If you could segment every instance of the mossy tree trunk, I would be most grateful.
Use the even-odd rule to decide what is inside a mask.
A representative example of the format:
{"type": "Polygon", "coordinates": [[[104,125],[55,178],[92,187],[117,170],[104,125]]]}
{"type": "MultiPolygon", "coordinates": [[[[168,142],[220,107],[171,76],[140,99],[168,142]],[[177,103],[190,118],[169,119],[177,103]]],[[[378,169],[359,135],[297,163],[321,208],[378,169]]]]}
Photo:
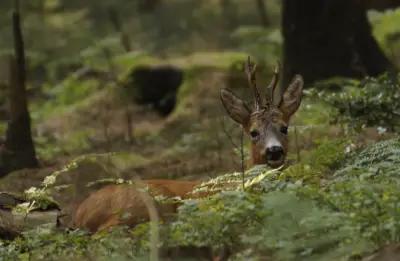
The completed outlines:
{"type": "Polygon", "coordinates": [[[2,164],[3,175],[11,171],[24,168],[30,168],[39,166],[36,157],[35,150],[31,134],[30,117],[28,109],[26,94],[26,87],[25,56],[23,36],[21,29],[19,9],[18,1],[16,1],[16,9],[13,15],[13,23],[14,45],[15,59],[13,56],[10,60],[10,67],[9,102],[10,107],[9,110],[10,120],[7,128],[5,145],[1,152],[2,164]]]}
{"type": "Polygon", "coordinates": [[[373,37],[367,16],[365,2],[358,0],[284,0],[282,10],[282,25],[284,40],[284,63],[282,87],[287,86],[294,74],[302,74],[307,83],[334,76],[361,77],[367,75],[375,76],[389,70],[394,70],[393,66],[384,54],[373,37]]]}

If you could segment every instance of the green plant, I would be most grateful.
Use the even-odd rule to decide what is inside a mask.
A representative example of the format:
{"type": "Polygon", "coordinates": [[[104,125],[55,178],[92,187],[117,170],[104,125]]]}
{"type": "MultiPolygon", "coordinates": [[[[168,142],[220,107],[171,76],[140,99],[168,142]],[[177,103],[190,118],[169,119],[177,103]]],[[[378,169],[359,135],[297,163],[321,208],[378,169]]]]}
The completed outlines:
{"type": "Polygon", "coordinates": [[[343,91],[337,92],[333,92],[324,90],[320,91],[316,90],[309,92],[336,108],[338,112],[336,120],[347,123],[354,127],[369,126],[381,126],[392,130],[400,128],[400,90],[399,79],[394,79],[388,73],[377,78],[367,78],[361,81],[340,81],[339,84],[344,84],[343,91]]]}
{"type": "Polygon", "coordinates": [[[354,226],[358,227],[362,236],[378,244],[390,242],[395,242],[399,240],[400,221],[400,213],[398,207],[398,203],[400,199],[400,182],[399,177],[400,159],[399,155],[400,147],[400,141],[398,138],[377,143],[366,148],[349,159],[347,165],[336,172],[333,179],[329,182],[321,194],[326,202],[334,208],[348,215],[354,226]]]}
{"type": "Polygon", "coordinates": [[[380,45],[388,56],[392,58],[391,60],[399,66],[397,59],[400,53],[400,31],[398,26],[397,26],[400,21],[400,9],[398,8],[393,10],[389,9],[384,12],[369,12],[369,17],[372,23],[373,33],[374,37],[376,38],[380,45]]]}

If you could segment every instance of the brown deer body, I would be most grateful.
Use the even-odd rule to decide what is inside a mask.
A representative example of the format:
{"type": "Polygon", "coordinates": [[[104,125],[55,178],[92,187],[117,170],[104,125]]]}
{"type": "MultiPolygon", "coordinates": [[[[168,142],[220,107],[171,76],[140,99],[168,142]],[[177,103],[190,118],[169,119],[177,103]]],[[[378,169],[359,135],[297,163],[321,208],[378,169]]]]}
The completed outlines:
{"type": "MultiPolygon", "coordinates": [[[[252,141],[251,149],[252,157],[252,164],[267,164],[272,167],[278,167],[283,164],[287,153],[288,139],[287,134],[289,119],[297,110],[301,101],[303,81],[301,76],[296,76],[285,92],[281,100],[276,103],[273,98],[279,75],[278,67],[274,72],[273,78],[267,89],[266,98],[262,99],[256,84],[255,74],[256,66],[251,63],[249,58],[246,67],[246,72],[250,86],[253,90],[255,100],[253,109],[249,109],[245,102],[226,89],[221,89],[221,102],[232,119],[241,125],[244,130],[250,137],[252,141]]],[[[142,192],[136,186],[122,185],[111,185],[96,191],[80,204],[73,218],[74,227],[85,228],[92,232],[108,228],[112,226],[123,224],[133,226],[141,222],[149,220],[149,213],[144,201],[142,192]]],[[[149,180],[142,180],[143,184],[148,187],[151,195],[161,195],[167,197],[176,197],[185,198],[190,197],[190,192],[202,182],[198,181],[149,180]]],[[[161,217],[176,211],[176,205],[172,204],[155,205],[161,217]]]]}
{"type": "MultiPolygon", "coordinates": [[[[105,229],[113,226],[122,224],[132,226],[149,220],[149,210],[144,201],[148,192],[151,196],[178,197],[183,199],[187,198],[196,185],[201,183],[198,181],[187,181],[161,180],[146,180],[141,184],[129,185],[131,184],[109,185],[93,193],[79,205],[73,218],[73,226],[86,229],[92,232],[105,229]],[[146,192],[141,189],[148,189],[146,192]]],[[[173,203],[168,204],[155,204],[158,213],[163,217],[176,211],[177,205],[173,203]]]]}

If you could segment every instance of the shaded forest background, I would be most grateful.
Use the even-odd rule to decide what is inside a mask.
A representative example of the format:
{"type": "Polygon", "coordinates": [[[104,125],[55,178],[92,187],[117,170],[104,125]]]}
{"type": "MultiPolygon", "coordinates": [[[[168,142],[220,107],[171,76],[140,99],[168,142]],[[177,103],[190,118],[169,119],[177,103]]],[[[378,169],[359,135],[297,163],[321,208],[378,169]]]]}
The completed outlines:
{"type": "MultiPolygon", "coordinates": [[[[167,3],[162,1],[141,1],[133,2],[95,1],[91,2],[34,1],[21,4],[22,22],[26,52],[27,89],[31,105],[31,117],[33,121],[33,135],[36,139],[37,152],[42,159],[45,153],[57,160],[62,159],[49,152],[54,149],[47,146],[48,142],[59,140],[62,133],[34,124],[43,120],[50,122],[49,116],[53,115],[59,121],[65,122],[55,110],[62,110],[81,102],[89,95],[112,88],[111,85],[123,86],[132,85],[128,76],[142,60],[153,59],[155,65],[172,63],[167,59],[178,60],[183,57],[192,55],[209,63],[219,59],[217,52],[229,50],[235,52],[247,51],[259,58],[267,66],[271,66],[280,58],[282,38],[279,33],[279,21],[280,11],[278,2],[269,3],[268,12],[259,14],[256,1],[251,5],[229,1],[198,2],[192,1],[179,1],[167,3]],[[210,58],[195,54],[205,52],[211,54],[210,58]],[[41,142],[46,148],[41,147],[41,142]]],[[[5,133],[7,118],[6,87],[10,81],[9,58],[13,53],[13,39],[11,17],[12,3],[2,3],[1,54],[2,80],[2,132],[5,133]]],[[[109,125],[125,127],[126,122],[116,124],[108,119],[107,101],[103,101],[104,105],[90,113],[84,113],[89,117],[94,113],[100,129],[105,143],[118,148],[118,139],[133,140],[132,134],[120,129],[119,137],[107,138],[109,125]]],[[[155,105],[153,100],[162,99],[164,94],[156,90],[148,93],[131,93],[136,102],[150,104],[163,116],[172,111],[175,102],[166,100],[164,105],[155,105]]],[[[86,133],[85,127],[76,132],[80,150],[88,145],[92,151],[96,145],[90,145],[93,135],[86,133]],[[92,136],[87,142],[87,136],[92,136]]],[[[143,80],[139,80],[143,87],[148,80],[157,86],[157,80],[152,80],[144,75],[150,68],[144,68],[143,80]]],[[[65,149],[60,145],[61,155],[70,155],[68,141],[65,149]]],[[[107,151],[114,150],[101,144],[94,151],[107,151]]],[[[191,66],[191,60],[183,58],[179,63],[191,66]]],[[[127,101],[120,100],[120,107],[127,105],[127,101]]],[[[171,88],[176,90],[178,86],[166,87],[171,88]]],[[[64,126],[60,126],[59,131],[63,131],[64,126]]],[[[232,59],[228,53],[227,60],[232,59]]],[[[179,75],[176,81],[180,84],[179,75]]]]}

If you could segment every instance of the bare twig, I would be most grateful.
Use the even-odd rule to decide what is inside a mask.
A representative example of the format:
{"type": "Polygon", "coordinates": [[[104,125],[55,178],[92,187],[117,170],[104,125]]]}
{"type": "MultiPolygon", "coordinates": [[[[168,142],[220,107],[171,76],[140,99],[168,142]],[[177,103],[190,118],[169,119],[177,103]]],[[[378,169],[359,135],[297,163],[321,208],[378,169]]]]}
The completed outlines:
{"type": "Polygon", "coordinates": [[[107,102],[106,102],[103,107],[102,112],[103,118],[102,116],[101,121],[103,132],[103,133],[107,148],[107,152],[110,152],[112,148],[112,140],[110,135],[111,117],[109,111],[110,113],[111,108],[110,104],[107,102]]]}
{"type": "Polygon", "coordinates": [[[223,141],[221,139],[220,133],[219,129],[213,128],[214,131],[213,132],[215,136],[215,138],[217,145],[217,152],[218,164],[221,165],[222,161],[222,153],[221,153],[223,146],[223,141]]]}
{"type": "MultiPolygon", "coordinates": [[[[109,7],[108,11],[111,24],[112,24],[116,32],[120,33],[120,41],[122,46],[127,53],[131,51],[132,49],[132,45],[131,40],[129,36],[123,29],[123,27],[118,12],[113,7],[109,7]]],[[[133,144],[134,140],[134,138],[132,135],[132,114],[128,105],[125,110],[126,122],[126,137],[128,144],[133,144]]]]}
{"type": "Polygon", "coordinates": [[[113,61],[112,54],[109,48],[105,47],[101,50],[103,50],[103,53],[108,65],[110,73],[111,73],[113,81],[117,79],[117,77],[116,67],[113,61]]]}
{"type": "Polygon", "coordinates": [[[125,111],[126,121],[126,128],[127,126],[126,133],[126,140],[128,143],[129,144],[133,144],[135,140],[134,141],[133,130],[133,124],[132,113],[130,109],[130,106],[128,105],[125,111]]]}
{"type": "Polygon", "coordinates": [[[243,127],[241,131],[240,141],[240,145],[237,145],[234,140],[232,136],[228,130],[227,129],[224,120],[223,121],[224,118],[223,117],[221,121],[222,129],[223,131],[226,136],[230,142],[234,149],[240,152],[241,164],[241,169],[243,181],[243,189],[244,187],[244,180],[245,166],[244,147],[244,132],[243,127]]]}

